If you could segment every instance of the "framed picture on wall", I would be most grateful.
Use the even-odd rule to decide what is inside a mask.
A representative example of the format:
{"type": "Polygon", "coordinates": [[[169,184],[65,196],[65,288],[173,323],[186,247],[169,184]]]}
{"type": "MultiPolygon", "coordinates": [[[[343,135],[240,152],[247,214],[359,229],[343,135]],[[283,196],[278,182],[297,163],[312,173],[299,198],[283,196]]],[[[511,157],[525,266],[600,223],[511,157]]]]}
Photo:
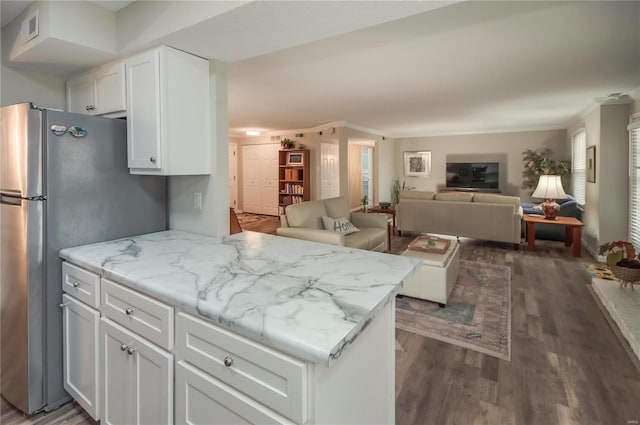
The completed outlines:
{"type": "Polygon", "coordinates": [[[404,152],[404,175],[407,177],[429,177],[431,169],[431,151],[418,151],[416,152],[404,152]]]}
{"type": "Polygon", "coordinates": [[[588,182],[595,183],[596,181],[596,145],[590,146],[586,148],[586,181],[588,182]]]}

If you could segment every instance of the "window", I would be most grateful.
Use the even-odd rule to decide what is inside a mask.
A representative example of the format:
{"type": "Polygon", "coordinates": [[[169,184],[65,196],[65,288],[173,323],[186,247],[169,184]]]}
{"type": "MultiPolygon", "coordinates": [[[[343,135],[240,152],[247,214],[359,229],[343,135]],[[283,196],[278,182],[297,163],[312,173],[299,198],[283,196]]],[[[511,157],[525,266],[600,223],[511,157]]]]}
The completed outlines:
{"type": "Polygon", "coordinates": [[[586,201],[586,134],[583,128],[573,135],[572,150],[572,163],[571,190],[578,203],[583,205],[586,201]]]}
{"type": "Polygon", "coordinates": [[[630,207],[629,214],[629,241],[636,247],[640,247],[640,116],[638,119],[632,122],[628,128],[630,132],[630,143],[629,157],[630,155],[629,174],[630,179],[629,182],[629,203],[630,207]]]}

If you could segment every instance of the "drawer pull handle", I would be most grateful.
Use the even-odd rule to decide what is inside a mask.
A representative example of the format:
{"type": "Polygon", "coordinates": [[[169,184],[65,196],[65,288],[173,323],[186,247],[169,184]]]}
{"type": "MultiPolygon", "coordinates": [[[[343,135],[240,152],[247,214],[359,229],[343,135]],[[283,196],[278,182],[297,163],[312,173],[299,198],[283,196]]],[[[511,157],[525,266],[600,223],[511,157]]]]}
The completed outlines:
{"type": "Polygon", "coordinates": [[[125,314],[130,316],[133,315],[134,310],[130,308],[126,308],[125,310],[125,314]]]}
{"type": "Polygon", "coordinates": [[[72,285],[74,288],[78,288],[79,287],[79,283],[77,282],[73,282],[72,285]]]}
{"type": "Polygon", "coordinates": [[[62,303],[58,305],[60,306],[58,307],[63,308],[65,307],[69,304],[65,303],[62,303]]]}
{"type": "Polygon", "coordinates": [[[137,349],[133,347],[129,347],[127,350],[127,352],[129,355],[133,355],[136,350],[137,349]]]}
{"type": "Polygon", "coordinates": [[[122,352],[123,351],[126,351],[129,347],[129,345],[125,344],[121,344],[120,348],[122,352]]]}
{"type": "Polygon", "coordinates": [[[155,165],[156,161],[156,158],[152,156],[152,157],[149,158],[150,162],[154,163],[155,165]]]}
{"type": "Polygon", "coordinates": [[[233,360],[230,356],[226,356],[224,359],[224,364],[227,368],[228,367],[232,366],[233,362],[233,360]]]}

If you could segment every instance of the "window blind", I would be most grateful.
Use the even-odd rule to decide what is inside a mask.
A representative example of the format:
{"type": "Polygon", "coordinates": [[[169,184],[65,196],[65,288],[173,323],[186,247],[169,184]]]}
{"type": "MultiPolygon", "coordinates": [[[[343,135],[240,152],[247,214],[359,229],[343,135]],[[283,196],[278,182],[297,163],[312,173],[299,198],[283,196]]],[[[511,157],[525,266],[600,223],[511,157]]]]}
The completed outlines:
{"type": "Polygon", "coordinates": [[[573,135],[572,152],[572,163],[571,190],[578,203],[584,205],[586,201],[586,134],[584,128],[573,135]]]}
{"type": "Polygon", "coordinates": [[[630,140],[629,144],[630,148],[629,154],[630,160],[629,169],[630,173],[629,188],[630,188],[629,199],[629,204],[630,208],[629,215],[629,241],[636,247],[640,247],[640,145],[640,119],[638,121],[629,126],[630,134],[630,140]]]}

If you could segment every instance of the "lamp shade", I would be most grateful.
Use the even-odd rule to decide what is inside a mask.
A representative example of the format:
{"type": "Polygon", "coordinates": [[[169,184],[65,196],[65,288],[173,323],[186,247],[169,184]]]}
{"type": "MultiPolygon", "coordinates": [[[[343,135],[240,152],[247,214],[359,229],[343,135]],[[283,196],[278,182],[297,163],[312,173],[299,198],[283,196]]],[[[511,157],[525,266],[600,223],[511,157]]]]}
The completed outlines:
{"type": "Polygon", "coordinates": [[[541,175],[536,189],[531,196],[535,198],[552,199],[563,199],[567,198],[567,196],[563,189],[561,180],[561,176],[557,175],[541,175]]]}

